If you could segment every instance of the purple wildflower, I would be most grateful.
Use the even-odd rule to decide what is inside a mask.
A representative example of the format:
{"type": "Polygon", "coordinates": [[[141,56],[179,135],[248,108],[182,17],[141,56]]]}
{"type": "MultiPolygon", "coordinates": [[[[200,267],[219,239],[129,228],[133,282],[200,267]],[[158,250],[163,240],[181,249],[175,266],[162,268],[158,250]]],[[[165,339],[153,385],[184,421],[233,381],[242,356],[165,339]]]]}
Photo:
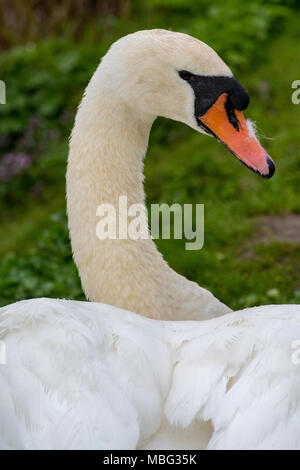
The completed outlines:
{"type": "Polygon", "coordinates": [[[0,181],[7,181],[11,179],[15,175],[19,173],[23,170],[31,166],[32,162],[32,158],[29,154],[22,152],[17,153],[8,153],[4,154],[0,162],[0,181]]]}

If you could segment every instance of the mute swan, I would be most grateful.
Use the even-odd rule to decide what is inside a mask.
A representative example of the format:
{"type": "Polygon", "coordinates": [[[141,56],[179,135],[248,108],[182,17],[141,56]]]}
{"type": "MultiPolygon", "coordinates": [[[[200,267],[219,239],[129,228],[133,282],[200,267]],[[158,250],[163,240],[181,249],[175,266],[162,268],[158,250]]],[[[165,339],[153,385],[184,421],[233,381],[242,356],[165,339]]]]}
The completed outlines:
{"type": "Polygon", "coordinates": [[[249,167],[267,179],[274,173],[274,164],[259,144],[242,114],[248,103],[248,95],[232,75],[231,71],[212,49],[195,39],[183,34],[160,30],[137,32],[116,42],[105,56],[89,84],[77,114],[71,140],[67,174],[67,193],[69,224],[74,256],[89,303],[63,300],[43,299],[26,300],[0,309],[0,337],[6,352],[5,364],[0,365],[0,449],[160,449],[183,448],[234,449],[243,448],[300,448],[300,376],[299,371],[300,307],[291,305],[259,307],[233,313],[208,292],[178,275],[164,262],[151,240],[98,240],[95,233],[97,206],[103,202],[116,204],[120,194],[127,195],[129,204],[144,201],[142,167],[152,121],[159,115],[181,121],[198,131],[215,136],[249,167]],[[175,319],[203,321],[166,321],[175,319]]]}

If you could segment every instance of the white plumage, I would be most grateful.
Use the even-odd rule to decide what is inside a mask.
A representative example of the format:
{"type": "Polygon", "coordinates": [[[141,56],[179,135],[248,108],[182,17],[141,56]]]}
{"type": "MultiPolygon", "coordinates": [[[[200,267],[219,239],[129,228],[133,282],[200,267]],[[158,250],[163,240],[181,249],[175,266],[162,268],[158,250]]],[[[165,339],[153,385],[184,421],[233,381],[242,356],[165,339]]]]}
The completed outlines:
{"type": "Polygon", "coordinates": [[[268,306],[249,309],[202,322],[168,322],[153,320],[103,304],[47,299],[37,299],[21,302],[2,308],[0,312],[2,337],[6,341],[7,364],[0,366],[0,447],[18,449],[116,449],[153,448],[266,449],[293,449],[300,447],[300,366],[292,362],[292,342],[300,338],[300,308],[296,306],[268,306]]]}
{"type": "Polygon", "coordinates": [[[201,132],[195,118],[193,90],[178,76],[178,70],[191,70],[197,74],[232,77],[231,72],[217,54],[204,44],[183,34],[155,30],[136,33],[118,41],[107,54],[89,84],[77,115],[71,139],[67,178],[68,217],[74,256],[86,294],[94,303],[47,299],[26,300],[0,309],[0,340],[6,349],[6,364],[0,364],[0,449],[186,449],[190,448],[227,449],[300,448],[300,371],[293,347],[300,339],[300,307],[291,305],[259,307],[233,313],[210,293],[171,270],[151,240],[99,240],[96,236],[96,208],[101,203],[117,203],[119,195],[127,195],[129,204],[144,203],[142,164],[152,123],[158,114],[182,121],[201,132]],[[173,319],[199,321],[168,321],[173,319]]]}

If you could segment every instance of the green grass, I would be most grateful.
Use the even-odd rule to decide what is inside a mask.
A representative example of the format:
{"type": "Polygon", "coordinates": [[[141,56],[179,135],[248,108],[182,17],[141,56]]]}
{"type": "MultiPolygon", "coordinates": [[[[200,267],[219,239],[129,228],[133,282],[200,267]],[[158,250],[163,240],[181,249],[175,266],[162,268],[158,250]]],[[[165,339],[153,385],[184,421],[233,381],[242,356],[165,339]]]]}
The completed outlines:
{"type": "MultiPolygon", "coordinates": [[[[234,157],[214,140],[199,134],[178,123],[171,123],[161,119],[156,122],[150,138],[150,146],[145,165],[147,202],[205,203],[205,244],[201,251],[184,251],[184,241],[157,241],[164,256],[175,270],[209,289],[218,297],[234,309],[265,303],[300,302],[300,246],[285,243],[259,244],[252,243],[259,215],[300,212],[299,184],[300,176],[299,122],[300,107],[291,103],[291,82],[299,78],[297,62],[300,51],[297,35],[298,25],[290,23],[285,30],[264,52],[263,61],[237,77],[250,92],[251,104],[245,115],[256,121],[261,132],[272,139],[260,139],[276,163],[277,170],[272,180],[264,181],[241,165],[234,157]],[[264,82],[268,82],[269,92],[264,93],[260,91],[264,82]],[[250,258],[244,256],[250,245],[254,255],[250,258]]],[[[1,214],[0,281],[0,305],[24,298],[45,296],[83,299],[77,274],[72,261],[64,213],[64,181],[63,176],[67,151],[66,140],[60,139],[37,161],[33,178],[43,182],[44,188],[42,196],[36,200],[25,195],[17,206],[7,204],[1,214]],[[50,218],[57,211],[59,216],[50,218]]]]}

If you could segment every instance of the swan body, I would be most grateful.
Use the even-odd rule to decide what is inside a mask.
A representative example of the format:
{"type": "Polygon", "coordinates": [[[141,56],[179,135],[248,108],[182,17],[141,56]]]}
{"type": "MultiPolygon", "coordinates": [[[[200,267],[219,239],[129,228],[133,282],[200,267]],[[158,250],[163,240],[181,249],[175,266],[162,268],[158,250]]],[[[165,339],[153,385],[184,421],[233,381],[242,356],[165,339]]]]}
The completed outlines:
{"type": "Polygon", "coordinates": [[[0,331],[5,332],[2,336],[6,343],[7,365],[0,366],[0,447],[6,449],[183,449],[300,449],[300,366],[292,362],[292,342],[300,338],[300,307],[291,305],[258,307],[228,314],[218,318],[200,322],[174,322],[154,320],[104,304],[48,299],[38,299],[15,303],[1,309],[0,331]]]}
{"type": "MultiPolygon", "coordinates": [[[[162,449],[180,448],[221,449],[256,448],[300,448],[300,378],[298,360],[293,361],[293,347],[300,338],[300,307],[291,305],[258,307],[234,313],[208,291],[174,272],[162,258],[151,238],[134,240],[126,238],[101,240],[96,236],[97,208],[100,204],[118,205],[119,197],[125,195],[129,204],[144,204],[143,161],[152,124],[157,115],[178,120],[198,131],[215,137],[249,167],[267,179],[274,173],[274,163],[262,148],[242,113],[249,101],[248,94],[233,76],[229,68],[210,47],[187,35],[160,30],[137,32],[116,42],[104,57],[90,82],[78,111],[70,142],[67,175],[67,205],[72,248],[85,293],[91,302],[46,299],[26,300],[0,309],[0,340],[6,349],[6,364],[0,364],[0,449],[162,449]]],[[[146,218],[143,229],[148,230],[146,218]]]]}

